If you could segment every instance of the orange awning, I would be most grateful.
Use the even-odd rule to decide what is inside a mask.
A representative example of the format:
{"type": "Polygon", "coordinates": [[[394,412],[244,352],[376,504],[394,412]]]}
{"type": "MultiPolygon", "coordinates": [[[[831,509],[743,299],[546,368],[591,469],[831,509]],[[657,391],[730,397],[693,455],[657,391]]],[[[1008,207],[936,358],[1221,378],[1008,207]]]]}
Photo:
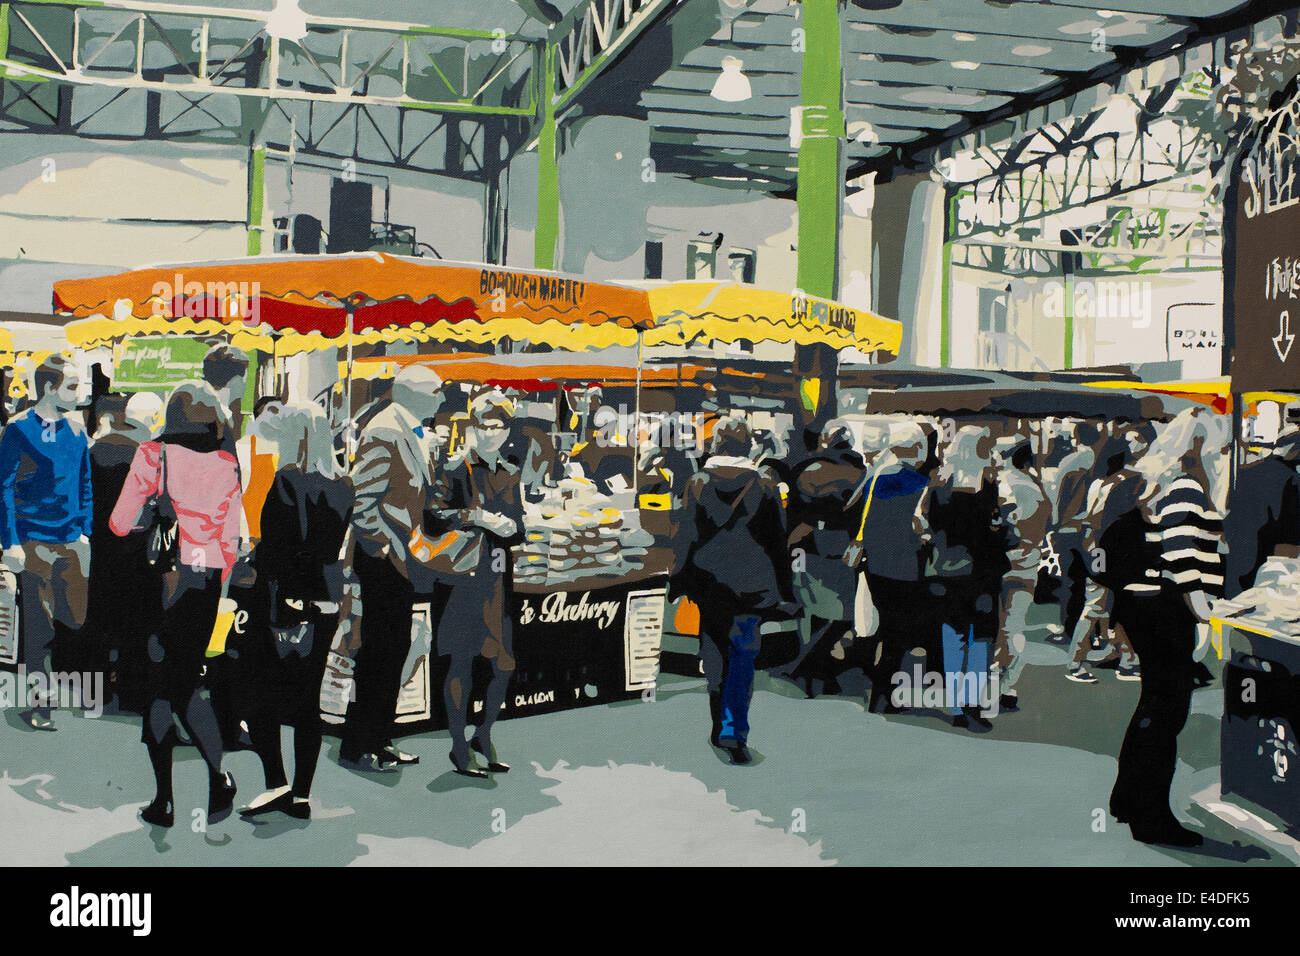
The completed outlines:
{"type": "Polygon", "coordinates": [[[141,269],[110,276],[62,281],[54,284],[54,307],[79,319],[97,318],[91,338],[103,339],[114,327],[101,324],[126,319],[202,320],[336,337],[345,333],[350,310],[354,334],[412,328],[430,339],[482,342],[508,337],[542,343],[583,347],[636,344],[636,329],[654,325],[645,291],[553,273],[367,253],[341,256],[262,258],[141,269]]]}

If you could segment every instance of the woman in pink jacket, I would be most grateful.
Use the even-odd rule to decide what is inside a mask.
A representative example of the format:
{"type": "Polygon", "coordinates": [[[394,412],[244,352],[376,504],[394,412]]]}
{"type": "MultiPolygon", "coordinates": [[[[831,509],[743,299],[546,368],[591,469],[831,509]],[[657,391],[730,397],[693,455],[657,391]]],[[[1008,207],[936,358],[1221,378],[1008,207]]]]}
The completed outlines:
{"type": "Polygon", "coordinates": [[[149,681],[142,736],[156,776],[156,798],[141,812],[145,822],[167,828],[175,822],[171,775],[173,750],[178,740],[173,721],[177,717],[209,768],[209,823],[228,817],[236,794],[233,776],[222,772],[222,737],[210,700],[201,692],[206,655],[224,586],[238,554],[242,500],[237,459],[227,451],[229,425],[215,394],[204,385],[186,382],[175,389],[167,403],[164,432],[159,440],[140,444],[110,521],[111,531],[120,536],[142,529],[150,503],[165,495],[175,512],[178,534],[176,566],[162,577],[162,612],[154,632],[148,636],[149,681]]]}

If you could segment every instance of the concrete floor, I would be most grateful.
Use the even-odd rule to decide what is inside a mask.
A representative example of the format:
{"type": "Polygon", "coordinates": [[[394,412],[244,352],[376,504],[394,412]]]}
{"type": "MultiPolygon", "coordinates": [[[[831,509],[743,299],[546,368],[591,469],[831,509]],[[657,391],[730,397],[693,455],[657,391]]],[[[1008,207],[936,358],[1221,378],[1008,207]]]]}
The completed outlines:
{"type": "MultiPolygon", "coordinates": [[[[1162,865],[1287,864],[1288,858],[1193,805],[1192,795],[1216,784],[1221,691],[1199,690],[1183,735],[1172,806],[1188,824],[1202,829],[1207,845],[1196,853],[1143,846],[1105,813],[1118,747],[1140,686],[1098,669],[1099,684],[1081,685],[1064,680],[1064,650],[1031,642],[1018,713],[1000,714],[986,735],[953,729],[936,715],[869,715],[847,679],[843,696],[808,699],[790,683],[759,674],[752,711],[754,764],[735,768],[709,746],[707,705],[702,679],[664,675],[654,702],[640,700],[499,723],[495,737],[501,757],[515,765],[511,773],[481,783],[451,774],[446,732],[405,738],[402,747],[421,756],[421,763],[382,777],[359,776],[337,767],[337,741],[328,737],[317,777],[310,823],[274,814],[249,823],[235,816],[203,833],[206,777],[195,750],[181,750],[176,768],[177,825],[167,832],[141,824],[136,812],[152,795],[150,772],[135,717],[85,719],[62,713],[58,734],[28,732],[11,711],[0,729],[0,861],[11,865],[282,865],[575,864],[1162,865]]],[[[260,763],[250,752],[236,752],[225,761],[240,785],[240,807],[261,791],[260,763]]]]}

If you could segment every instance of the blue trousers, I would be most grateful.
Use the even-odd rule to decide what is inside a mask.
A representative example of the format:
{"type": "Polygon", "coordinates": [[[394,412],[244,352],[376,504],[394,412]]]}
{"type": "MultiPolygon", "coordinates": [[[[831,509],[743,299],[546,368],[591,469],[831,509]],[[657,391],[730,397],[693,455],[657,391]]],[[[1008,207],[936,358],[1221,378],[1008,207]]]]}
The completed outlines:
{"type": "Polygon", "coordinates": [[[945,622],[942,626],[942,641],[946,696],[950,714],[959,715],[963,706],[981,706],[981,690],[987,680],[989,656],[989,642],[975,639],[975,623],[968,623],[962,631],[945,622]]]}
{"type": "Polygon", "coordinates": [[[709,691],[721,693],[721,729],[718,740],[725,746],[746,743],[749,730],[748,714],[754,683],[754,663],[761,646],[760,627],[761,619],[757,615],[745,614],[730,618],[728,627],[725,622],[710,623],[701,639],[701,656],[709,691]]]}

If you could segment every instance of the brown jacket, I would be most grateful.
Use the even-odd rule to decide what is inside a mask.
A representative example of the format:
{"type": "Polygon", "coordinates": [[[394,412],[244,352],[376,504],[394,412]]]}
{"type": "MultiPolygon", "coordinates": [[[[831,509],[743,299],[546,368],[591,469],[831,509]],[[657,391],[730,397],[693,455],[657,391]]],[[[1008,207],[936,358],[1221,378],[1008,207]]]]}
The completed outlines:
{"type": "Polygon", "coordinates": [[[434,481],[429,451],[415,431],[420,425],[410,413],[397,404],[391,404],[373,417],[362,432],[352,475],[356,496],[353,522],[358,546],[372,557],[385,552],[393,565],[405,578],[410,579],[408,546],[413,530],[421,527],[434,481]]]}

